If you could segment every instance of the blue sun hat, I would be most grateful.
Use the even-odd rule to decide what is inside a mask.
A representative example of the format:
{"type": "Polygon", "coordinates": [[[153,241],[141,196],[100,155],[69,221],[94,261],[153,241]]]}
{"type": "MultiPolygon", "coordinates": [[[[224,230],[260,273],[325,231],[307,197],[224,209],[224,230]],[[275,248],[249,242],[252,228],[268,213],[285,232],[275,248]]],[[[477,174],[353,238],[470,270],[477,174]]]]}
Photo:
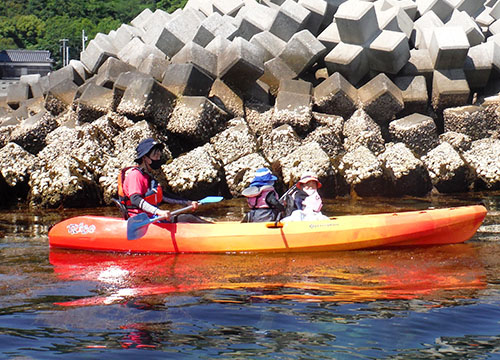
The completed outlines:
{"type": "Polygon", "coordinates": [[[149,153],[153,148],[158,147],[161,151],[165,148],[163,144],[156,141],[156,140],[152,138],[148,138],[143,140],[139,143],[139,144],[136,149],[136,157],[135,162],[139,163],[141,162],[141,158],[149,153]]]}
{"type": "Polygon", "coordinates": [[[274,176],[268,168],[261,168],[256,170],[254,177],[250,185],[251,186],[255,186],[259,187],[267,185],[273,185],[277,178],[278,177],[274,176]]]}

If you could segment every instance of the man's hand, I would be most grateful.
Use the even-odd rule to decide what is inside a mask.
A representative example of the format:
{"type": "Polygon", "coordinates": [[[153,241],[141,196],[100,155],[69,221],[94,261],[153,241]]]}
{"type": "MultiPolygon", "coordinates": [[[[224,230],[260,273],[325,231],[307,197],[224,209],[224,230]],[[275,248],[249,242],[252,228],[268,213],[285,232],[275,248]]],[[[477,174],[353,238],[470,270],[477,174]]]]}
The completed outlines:
{"type": "Polygon", "coordinates": [[[196,211],[198,209],[199,205],[200,204],[196,201],[192,201],[191,204],[193,207],[193,211],[196,211]]]}
{"type": "Polygon", "coordinates": [[[164,217],[166,220],[170,220],[171,215],[170,211],[166,210],[163,210],[159,209],[156,211],[156,215],[160,217],[164,217]]]}

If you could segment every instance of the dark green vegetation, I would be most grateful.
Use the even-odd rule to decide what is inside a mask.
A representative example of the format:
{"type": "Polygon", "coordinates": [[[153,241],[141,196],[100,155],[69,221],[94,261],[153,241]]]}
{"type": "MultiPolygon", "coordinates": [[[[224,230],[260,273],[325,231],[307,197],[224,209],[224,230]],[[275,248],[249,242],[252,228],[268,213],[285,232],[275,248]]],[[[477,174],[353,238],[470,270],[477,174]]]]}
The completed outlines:
{"type": "Polygon", "coordinates": [[[183,7],[188,0],[71,0],[29,0],[25,1],[13,0],[2,0],[0,4],[0,50],[15,49],[49,50],[55,62],[56,69],[61,66],[61,39],[68,39],[70,48],[70,58],[79,59],[79,53],[82,48],[82,29],[88,38],[87,43],[98,33],[107,33],[111,30],[116,29],[123,23],[128,23],[145,8],[149,8],[153,11],[160,9],[170,12],[183,7]]]}

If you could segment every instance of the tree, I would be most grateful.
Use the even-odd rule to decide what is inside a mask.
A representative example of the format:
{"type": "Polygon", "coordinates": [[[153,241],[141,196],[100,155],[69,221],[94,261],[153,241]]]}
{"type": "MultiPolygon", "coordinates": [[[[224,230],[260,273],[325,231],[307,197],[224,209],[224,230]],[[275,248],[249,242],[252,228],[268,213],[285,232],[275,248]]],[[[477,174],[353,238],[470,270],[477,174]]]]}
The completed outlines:
{"type": "Polygon", "coordinates": [[[44,36],[45,30],[45,23],[33,15],[20,15],[12,18],[5,18],[7,17],[0,18],[0,37],[8,39],[11,39],[11,43],[15,43],[18,48],[32,48],[36,47],[39,38],[44,36]]]}
{"type": "Polygon", "coordinates": [[[79,59],[82,43],[81,34],[84,29],[89,41],[98,33],[108,34],[112,30],[116,30],[123,23],[128,23],[146,8],[154,11],[158,8],[171,12],[185,5],[188,0],[59,0],[0,0],[0,50],[21,48],[28,49],[49,50],[56,63],[56,68],[61,65],[61,39],[69,39],[68,44],[70,48],[70,58],[79,59]]]}

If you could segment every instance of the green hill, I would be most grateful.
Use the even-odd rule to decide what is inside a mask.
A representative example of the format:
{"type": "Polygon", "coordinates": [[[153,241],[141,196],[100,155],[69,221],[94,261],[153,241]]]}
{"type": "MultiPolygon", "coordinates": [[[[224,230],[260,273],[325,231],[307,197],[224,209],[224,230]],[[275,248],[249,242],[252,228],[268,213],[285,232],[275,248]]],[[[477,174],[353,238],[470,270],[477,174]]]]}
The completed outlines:
{"type": "Polygon", "coordinates": [[[82,30],[84,30],[89,42],[98,32],[107,33],[111,30],[116,29],[123,23],[128,23],[144,9],[149,8],[153,11],[160,9],[171,12],[184,6],[187,0],[162,0],[158,1],[150,0],[71,0],[29,0],[20,2],[19,0],[3,0],[0,4],[0,50],[11,49],[49,50],[56,61],[56,69],[61,63],[61,39],[69,39],[70,57],[78,59],[82,46],[82,30]]]}

